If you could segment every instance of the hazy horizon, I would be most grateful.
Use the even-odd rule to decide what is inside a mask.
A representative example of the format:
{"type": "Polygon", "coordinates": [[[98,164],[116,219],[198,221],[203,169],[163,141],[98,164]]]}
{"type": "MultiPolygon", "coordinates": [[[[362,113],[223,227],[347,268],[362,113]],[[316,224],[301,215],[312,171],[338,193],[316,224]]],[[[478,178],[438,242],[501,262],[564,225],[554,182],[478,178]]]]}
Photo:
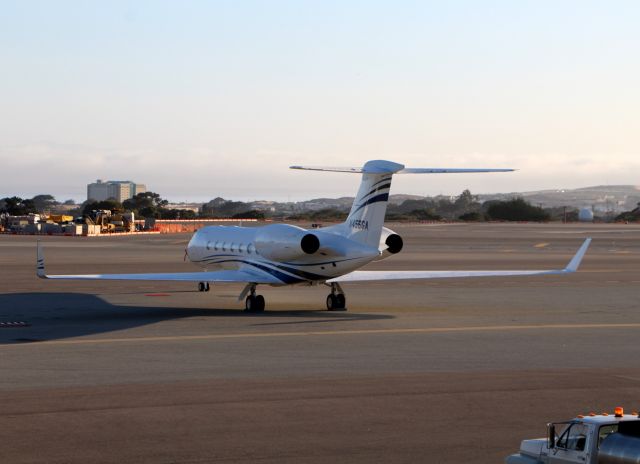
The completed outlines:
{"type": "MultiPolygon", "coordinates": [[[[314,196],[308,196],[304,195],[296,196],[292,195],[288,197],[233,197],[222,195],[216,195],[208,197],[196,198],[174,198],[165,196],[162,192],[154,192],[160,194],[162,198],[166,199],[171,203],[205,203],[214,199],[220,197],[226,200],[248,202],[259,201],[292,202],[300,202],[323,198],[337,199],[343,197],[355,197],[361,176],[351,175],[357,181],[352,192],[342,195],[335,195],[335,196],[319,194],[314,196]]],[[[536,189],[532,190],[510,191],[481,192],[471,191],[472,195],[489,195],[527,193],[547,191],[560,191],[611,186],[611,187],[628,186],[640,191],[640,185],[628,184],[611,184],[607,185],[594,185],[571,188],[536,189]]],[[[446,193],[440,193],[425,195],[396,191],[392,187],[391,196],[398,195],[416,195],[428,197],[433,197],[439,195],[454,196],[458,195],[467,188],[464,187],[459,191],[450,194],[446,193]]],[[[70,195],[54,196],[57,201],[61,203],[72,198],[78,205],[86,200],[86,193],[83,198],[77,199],[70,195]]],[[[36,193],[30,193],[23,195],[17,194],[14,195],[22,198],[28,199],[40,194],[51,194],[48,192],[40,192],[36,193]]],[[[0,199],[15,194],[8,195],[0,194],[0,199]]]]}
{"type": "Polygon", "coordinates": [[[638,125],[640,60],[634,59],[640,46],[640,2],[550,1],[353,2],[167,1],[5,1],[0,19],[0,54],[3,60],[0,138],[0,196],[51,193],[59,200],[85,200],[87,184],[98,179],[133,180],[173,201],[215,198],[293,200],[354,195],[359,180],[349,175],[289,171],[288,165],[300,164],[361,166],[368,159],[388,159],[413,167],[490,167],[519,169],[509,174],[407,176],[394,178],[393,192],[419,195],[456,194],[467,188],[476,193],[566,189],[596,185],[640,183],[640,131],[638,125]]]}

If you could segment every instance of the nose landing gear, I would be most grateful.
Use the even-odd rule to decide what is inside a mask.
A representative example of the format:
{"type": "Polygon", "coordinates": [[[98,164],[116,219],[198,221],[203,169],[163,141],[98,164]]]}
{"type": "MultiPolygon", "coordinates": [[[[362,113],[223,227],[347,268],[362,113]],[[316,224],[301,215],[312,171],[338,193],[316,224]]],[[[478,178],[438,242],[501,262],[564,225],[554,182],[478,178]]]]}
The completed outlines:
{"type": "Polygon", "coordinates": [[[210,290],[210,286],[208,282],[199,282],[198,285],[198,290],[201,292],[207,292],[210,290]]]}

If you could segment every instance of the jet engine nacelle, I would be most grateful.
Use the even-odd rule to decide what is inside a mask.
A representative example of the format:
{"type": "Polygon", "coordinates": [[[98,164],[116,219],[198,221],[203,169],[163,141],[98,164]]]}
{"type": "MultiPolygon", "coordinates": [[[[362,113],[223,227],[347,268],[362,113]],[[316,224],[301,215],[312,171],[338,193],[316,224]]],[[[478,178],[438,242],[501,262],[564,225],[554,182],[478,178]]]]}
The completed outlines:
{"type": "Polygon", "coordinates": [[[284,224],[273,224],[261,228],[255,238],[255,247],[259,254],[267,259],[275,261],[286,261],[313,254],[317,252],[320,248],[320,240],[316,235],[302,228],[296,226],[284,224]]]}
{"type": "Polygon", "coordinates": [[[381,254],[377,260],[385,259],[386,258],[401,251],[403,247],[403,241],[400,235],[399,235],[390,229],[383,227],[380,240],[379,249],[381,254]]]}

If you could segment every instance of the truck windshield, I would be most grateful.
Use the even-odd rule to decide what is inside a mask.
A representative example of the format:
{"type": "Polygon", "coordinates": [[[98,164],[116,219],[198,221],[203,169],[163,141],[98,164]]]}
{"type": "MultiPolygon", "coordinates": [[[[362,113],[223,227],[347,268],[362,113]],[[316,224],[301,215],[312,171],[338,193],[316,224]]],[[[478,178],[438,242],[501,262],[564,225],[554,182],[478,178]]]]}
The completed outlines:
{"type": "Polygon", "coordinates": [[[579,423],[573,423],[568,425],[561,433],[557,441],[557,447],[569,450],[583,451],[585,449],[588,432],[588,428],[585,424],[579,423]]]}
{"type": "Polygon", "coordinates": [[[600,427],[598,435],[598,447],[599,449],[600,445],[604,439],[610,435],[610,434],[615,433],[618,431],[618,424],[612,424],[610,425],[605,425],[600,427]]]}

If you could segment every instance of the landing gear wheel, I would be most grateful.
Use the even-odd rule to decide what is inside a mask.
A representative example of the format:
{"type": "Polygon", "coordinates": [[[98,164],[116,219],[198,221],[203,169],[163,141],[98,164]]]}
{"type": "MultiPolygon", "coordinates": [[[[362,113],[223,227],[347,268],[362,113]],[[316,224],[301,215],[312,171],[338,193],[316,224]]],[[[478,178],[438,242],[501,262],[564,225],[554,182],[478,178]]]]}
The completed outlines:
{"type": "Polygon", "coordinates": [[[211,291],[210,290],[210,284],[207,282],[205,282],[205,287],[204,291],[207,292],[211,291]]]}
{"type": "Polygon", "coordinates": [[[199,282],[198,285],[198,291],[202,292],[206,291],[206,286],[204,282],[199,282]]]}
{"type": "Polygon", "coordinates": [[[346,301],[345,296],[342,294],[328,294],[326,302],[327,310],[332,311],[345,311],[346,301]]]}
{"type": "Polygon", "coordinates": [[[345,310],[345,300],[344,295],[340,294],[331,294],[327,296],[326,304],[329,311],[341,311],[345,310]]]}
{"type": "Polygon", "coordinates": [[[336,309],[337,305],[337,301],[334,295],[330,293],[327,297],[326,302],[327,309],[328,311],[332,311],[336,309]]]}
{"type": "Polygon", "coordinates": [[[248,295],[245,301],[245,312],[260,312],[264,311],[265,307],[265,298],[261,295],[248,295]]]}

